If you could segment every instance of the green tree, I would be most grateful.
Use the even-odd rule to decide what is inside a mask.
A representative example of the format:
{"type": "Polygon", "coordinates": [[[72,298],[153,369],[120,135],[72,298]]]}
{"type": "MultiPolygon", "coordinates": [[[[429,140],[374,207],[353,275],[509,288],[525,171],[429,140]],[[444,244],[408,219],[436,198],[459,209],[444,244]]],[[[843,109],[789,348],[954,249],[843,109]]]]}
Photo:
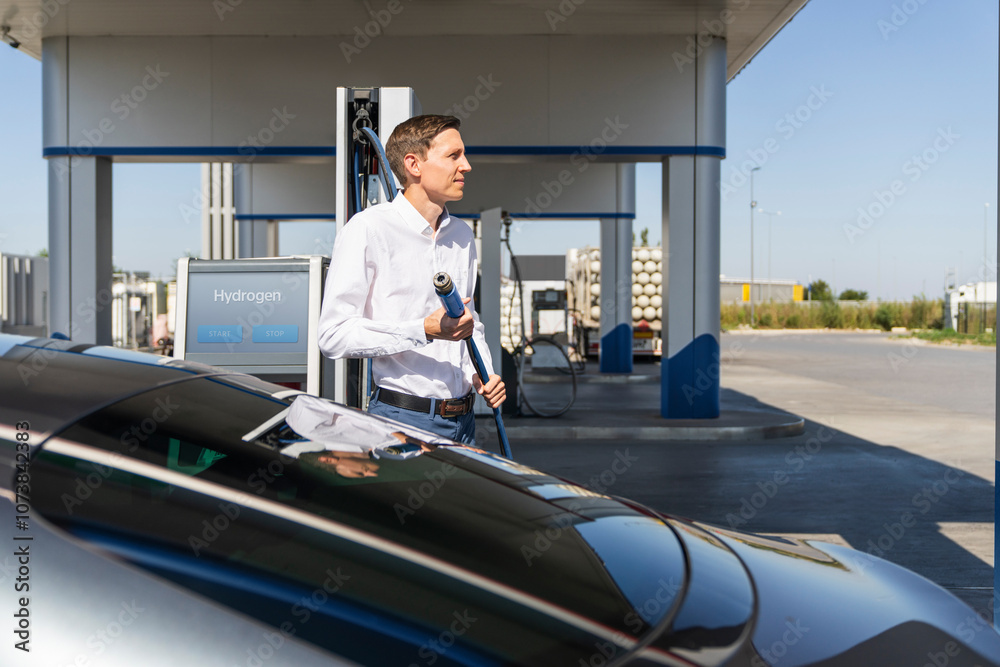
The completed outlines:
{"type": "Polygon", "coordinates": [[[42,257],[46,258],[49,257],[49,253],[47,249],[48,248],[44,248],[40,250],[39,250],[37,254],[38,257],[42,257]]]}
{"type": "Polygon", "coordinates": [[[833,296],[829,285],[825,281],[818,279],[809,284],[808,289],[808,299],[814,301],[819,301],[832,300],[833,296]]]}
{"type": "Polygon", "coordinates": [[[851,289],[847,289],[842,291],[839,297],[839,300],[852,301],[868,301],[868,295],[867,291],[851,289]]]}
{"type": "Polygon", "coordinates": [[[641,247],[649,247],[649,242],[648,238],[649,234],[649,229],[644,227],[640,234],[640,243],[641,247]]]}

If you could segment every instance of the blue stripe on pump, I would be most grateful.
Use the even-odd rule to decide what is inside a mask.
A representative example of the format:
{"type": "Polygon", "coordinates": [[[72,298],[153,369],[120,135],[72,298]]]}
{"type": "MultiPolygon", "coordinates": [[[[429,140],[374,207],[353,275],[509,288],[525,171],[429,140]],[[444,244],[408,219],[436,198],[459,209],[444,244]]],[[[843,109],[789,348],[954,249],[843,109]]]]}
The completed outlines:
{"type": "Polygon", "coordinates": [[[619,324],[611,331],[601,338],[600,353],[600,373],[631,373],[633,369],[632,328],[627,324],[619,324]]]}
{"type": "Polygon", "coordinates": [[[719,370],[720,348],[717,339],[709,334],[701,334],[675,355],[661,362],[661,416],[665,418],[688,419],[699,419],[718,418],[720,411],[720,395],[719,370]]]}

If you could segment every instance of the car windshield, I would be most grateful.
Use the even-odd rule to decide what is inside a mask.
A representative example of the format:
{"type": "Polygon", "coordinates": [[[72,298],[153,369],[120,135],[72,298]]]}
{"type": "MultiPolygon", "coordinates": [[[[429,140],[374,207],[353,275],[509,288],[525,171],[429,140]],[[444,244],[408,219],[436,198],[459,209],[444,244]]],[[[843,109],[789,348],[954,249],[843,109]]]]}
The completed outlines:
{"type": "MultiPolygon", "coordinates": [[[[685,572],[682,548],[667,523],[603,495],[478,449],[447,443],[429,434],[318,398],[299,396],[290,403],[253,388],[217,377],[192,379],[142,393],[92,413],[44,445],[32,468],[42,494],[35,503],[47,518],[81,535],[89,531],[111,531],[124,538],[162,544],[207,561],[248,567],[311,587],[325,585],[334,562],[349,563],[355,573],[366,571],[392,590],[365,588],[359,575],[341,592],[408,620],[434,618],[428,586],[411,567],[458,579],[455,590],[479,585],[550,616],[563,614],[577,625],[620,637],[639,637],[670,611],[682,590],[685,572]]],[[[546,642],[565,642],[540,626],[539,635],[511,645],[512,630],[498,640],[505,658],[530,663],[545,655],[546,642]]]]}

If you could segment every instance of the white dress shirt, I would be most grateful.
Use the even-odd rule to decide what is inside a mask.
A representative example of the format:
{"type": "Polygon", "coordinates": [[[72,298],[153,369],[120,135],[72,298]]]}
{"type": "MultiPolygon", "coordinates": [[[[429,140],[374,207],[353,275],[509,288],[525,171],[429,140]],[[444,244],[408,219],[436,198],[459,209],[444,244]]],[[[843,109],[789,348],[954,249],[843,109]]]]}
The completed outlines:
{"type": "MultiPolygon", "coordinates": [[[[374,381],[380,387],[428,398],[460,398],[471,391],[474,369],[465,341],[426,340],[423,319],[442,306],[432,283],[433,275],[442,270],[450,275],[460,297],[473,297],[478,265],[472,229],[463,221],[445,211],[435,231],[401,192],[392,202],[380,204],[356,214],[337,235],[332,253],[319,324],[319,348],[330,358],[371,358],[374,381]]],[[[490,374],[493,364],[481,321],[469,302],[475,321],[473,338],[490,374]]]]}

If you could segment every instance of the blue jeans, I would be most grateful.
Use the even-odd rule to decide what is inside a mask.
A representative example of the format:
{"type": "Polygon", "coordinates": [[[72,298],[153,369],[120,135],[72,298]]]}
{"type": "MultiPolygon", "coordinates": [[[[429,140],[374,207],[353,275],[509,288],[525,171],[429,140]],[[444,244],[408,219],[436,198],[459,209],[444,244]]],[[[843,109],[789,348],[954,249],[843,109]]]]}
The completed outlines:
{"type": "Polygon", "coordinates": [[[465,415],[454,417],[444,417],[435,413],[424,413],[400,408],[383,403],[378,400],[377,389],[368,406],[369,413],[410,425],[468,445],[475,445],[475,414],[471,411],[465,415]]]}

